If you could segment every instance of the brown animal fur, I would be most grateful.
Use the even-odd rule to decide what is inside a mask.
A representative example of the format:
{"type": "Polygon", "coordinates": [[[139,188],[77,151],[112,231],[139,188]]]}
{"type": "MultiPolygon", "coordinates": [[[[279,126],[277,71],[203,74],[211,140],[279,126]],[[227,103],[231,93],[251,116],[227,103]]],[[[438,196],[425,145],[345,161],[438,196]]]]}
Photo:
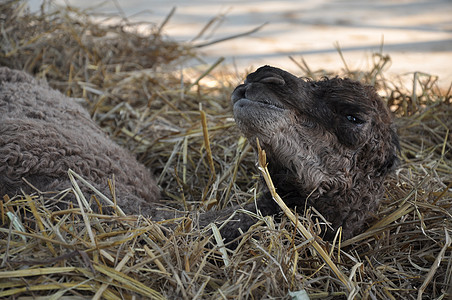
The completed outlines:
{"type": "MultiPolygon", "coordinates": [[[[349,238],[364,229],[366,221],[377,208],[383,191],[382,185],[386,175],[393,169],[397,159],[398,139],[393,129],[390,113],[373,88],[348,79],[325,79],[317,82],[300,79],[280,69],[264,66],[248,76],[244,84],[237,87],[232,95],[232,100],[235,120],[241,130],[255,148],[257,138],[267,154],[269,170],[278,193],[289,207],[296,208],[300,212],[311,206],[318,210],[332,225],[333,230],[326,231],[326,238],[330,239],[338,228],[342,226],[344,238],[349,238]]],[[[273,214],[279,211],[267,190],[256,204],[263,215],[273,214]]],[[[253,211],[254,204],[247,207],[253,211]]]]}
{"type": "MultiPolygon", "coordinates": [[[[278,192],[289,206],[301,211],[310,206],[314,207],[332,224],[333,230],[326,232],[326,237],[331,238],[335,230],[342,226],[344,238],[348,238],[364,229],[367,218],[375,211],[381,198],[383,180],[396,163],[398,143],[397,136],[391,126],[391,117],[386,107],[372,88],[350,80],[337,78],[315,82],[303,80],[277,68],[265,66],[248,76],[244,84],[237,87],[232,95],[232,99],[235,121],[254,147],[257,137],[267,153],[269,169],[278,192]]],[[[170,213],[155,209],[158,202],[158,189],[148,171],[128,153],[107,138],[79,105],[22,72],[0,68],[0,195],[13,194],[27,187],[21,179],[25,179],[41,190],[58,190],[70,187],[70,183],[67,179],[67,169],[71,168],[91,182],[104,193],[108,193],[105,180],[115,174],[118,203],[126,213],[150,215],[159,220],[171,217],[170,213]]],[[[221,231],[225,239],[231,240],[239,235],[238,227],[245,231],[255,222],[252,217],[240,213],[221,231]]],[[[234,207],[220,211],[211,211],[199,216],[199,225],[204,226],[210,223],[227,219],[238,207],[234,207]]],[[[263,215],[277,214],[279,209],[265,189],[257,202],[257,207],[263,215]]],[[[244,206],[248,210],[256,212],[255,203],[244,206]]]]}
{"type": "Polygon", "coordinates": [[[136,213],[151,214],[149,203],[156,202],[159,197],[159,191],[148,170],[126,151],[110,140],[97,126],[83,108],[57,91],[53,90],[44,82],[39,82],[23,72],[0,67],[0,195],[13,195],[22,190],[30,192],[30,187],[23,182],[22,177],[41,191],[62,190],[71,187],[66,171],[70,168],[85,178],[106,195],[110,195],[106,180],[115,176],[117,198],[120,206],[128,214],[136,213]]]}

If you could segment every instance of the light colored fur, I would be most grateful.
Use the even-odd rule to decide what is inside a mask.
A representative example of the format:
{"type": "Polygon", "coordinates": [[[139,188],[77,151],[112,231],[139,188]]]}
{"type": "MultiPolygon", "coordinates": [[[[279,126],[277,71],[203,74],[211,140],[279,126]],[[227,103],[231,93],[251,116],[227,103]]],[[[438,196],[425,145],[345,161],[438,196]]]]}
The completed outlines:
{"type": "Polygon", "coordinates": [[[159,191],[149,171],[135,159],[132,155],[109,139],[91,119],[87,111],[71,99],[52,89],[44,82],[40,82],[23,72],[0,67],[0,195],[8,194],[12,196],[20,191],[31,192],[29,185],[25,184],[24,179],[42,191],[60,191],[71,186],[67,173],[69,168],[79,174],[108,196],[111,194],[107,185],[107,179],[115,177],[117,201],[120,206],[126,213],[133,214],[140,213],[151,214],[152,208],[149,204],[159,200],[159,191]]]}

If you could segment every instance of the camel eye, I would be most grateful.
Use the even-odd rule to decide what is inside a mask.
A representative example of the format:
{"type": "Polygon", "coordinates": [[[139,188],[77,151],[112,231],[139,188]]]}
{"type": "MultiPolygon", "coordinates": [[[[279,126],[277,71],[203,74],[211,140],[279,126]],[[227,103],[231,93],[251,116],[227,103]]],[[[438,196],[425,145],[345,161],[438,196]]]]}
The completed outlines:
{"type": "Polygon", "coordinates": [[[347,115],[346,117],[348,121],[349,121],[354,124],[361,124],[365,123],[365,121],[353,115],[347,115]]]}

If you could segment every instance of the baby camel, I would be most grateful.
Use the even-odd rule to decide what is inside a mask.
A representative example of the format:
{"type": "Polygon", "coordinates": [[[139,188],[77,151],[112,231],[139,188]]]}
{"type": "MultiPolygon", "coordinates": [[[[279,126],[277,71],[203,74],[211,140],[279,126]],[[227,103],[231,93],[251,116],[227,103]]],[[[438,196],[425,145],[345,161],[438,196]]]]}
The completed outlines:
{"type": "MultiPolygon", "coordinates": [[[[398,138],[393,128],[390,113],[373,88],[348,79],[333,78],[316,81],[304,80],[278,68],[264,66],[247,76],[245,83],[238,86],[231,95],[235,121],[255,149],[257,138],[267,154],[268,167],[278,193],[288,206],[301,212],[307,207],[314,207],[328,221],[332,224],[332,228],[323,233],[329,240],[338,228],[342,226],[344,238],[349,238],[365,229],[367,220],[377,208],[382,195],[384,179],[394,168],[397,162],[398,138]]],[[[115,176],[118,205],[128,214],[141,214],[151,216],[156,220],[166,219],[175,214],[157,208],[162,202],[156,185],[148,170],[126,151],[111,141],[97,126],[82,107],[23,72],[0,68],[0,195],[32,191],[24,179],[38,189],[44,191],[65,189],[71,186],[66,174],[69,168],[80,174],[102,192],[107,193],[106,179],[115,176]]],[[[223,237],[230,241],[239,235],[239,228],[245,231],[256,221],[247,214],[239,213],[222,230],[223,237]]],[[[276,214],[280,210],[265,187],[256,203],[245,205],[245,209],[256,213],[256,208],[264,215],[276,214]]],[[[200,225],[205,226],[211,222],[226,220],[238,207],[206,212],[198,217],[200,225]]]]}

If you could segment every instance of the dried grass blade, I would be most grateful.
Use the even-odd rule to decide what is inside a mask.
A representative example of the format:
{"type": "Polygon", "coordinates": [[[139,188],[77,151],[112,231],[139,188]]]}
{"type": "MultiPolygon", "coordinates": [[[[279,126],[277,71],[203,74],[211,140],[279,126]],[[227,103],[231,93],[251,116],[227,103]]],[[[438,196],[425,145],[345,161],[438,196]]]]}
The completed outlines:
{"type": "Polygon", "coordinates": [[[445,234],[445,243],[440,252],[436,258],[425,279],[422,285],[419,289],[418,291],[418,295],[417,300],[422,300],[422,296],[426,288],[433,278],[436,272],[440,265],[440,264],[444,257],[446,250],[451,246],[452,240],[446,228],[444,228],[445,234]]]}
{"type": "Polygon", "coordinates": [[[289,218],[306,239],[313,239],[312,244],[316,251],[330,268],[336,276],[343,284],[350,293],[355,289],[352,283],[339,269],[326,252],[320,245],[313,237],[309,231],[299,222],[298,222],[296,217],[276,192],[276,190],[274,186],[269,172],[267,168],[266,157],[265,151],[261,149],[258,139],[257,141],[259,161],[259,168],[270,191],[273,198],[283,211],[289,218]]]}
{"type": "Polygon", "coordinates": [[[232,188],[234,185],[236,179],[243,153],[245,153],[244,149],[246,144],[246,146],[248,147],[248,151],[252,147],[250,145],[245,143],[246,139],[245,138],[241,136],[237,142],[236,153],[233,164],[232,176],[230,176],[231,171],[230,170],[232,169],[228,169],[226,173],[225,171],[220,181],[221,183],[226,177],[230,177],[230,182],[227,189],[224,199],[229,199],[232,188]]]}
{"type": "MultiPolygon", "coordinates": [[[[93,286],[89,284],[71,283],[48,283],[44,284],[30,286],[26,286],[19,288],[5,290],[0,293],[0,297],[4,299],[4,297],[12,296],[18,294],[23,293],[27,291],[36,291],[34,292],[42,291],[46,291],[57,290],[63,288],[70,289],[89,290],[93,290],[93,286]]],[[[110,297],[106,299],[119,299],[116,297],[114,298],[110,297]]],[[[48,297],[44,297],[44,299],[51,299],[48,297]]],[[[26,297],[22,298],[26,300],[26,297]]],[[[37,298],[31,298],[36,300],[37,298]]]]}
{"type": "Polygon", "coordinates": [[[210,73],[211,73],[211,71],[225,60],[225,58],[223,57],[221,57],[213,64],[204,72],[189,86],[187,90],[190,90],[193,86],[198,85],[201,79],[202,79],[210,73]]]}
{"type": "Polygon", "coordinates": [[[289,282],[281,265],[275,258],[262,247],[258,244],[256,243],[255,245],[257,249],[258,249],[276,265],[277,265],[284,279],[287,283],[289,282]]]}
{"type": "Polygon", "coordinates": [[[144,249],[146,253],[149,257],[153,259],[154,263],[155,263],[160,271],[167,276],[170,276],[171,274],[165,268],[162,263],[149,247],[146,245],[144,245],[144,249]]]}
{"type": "Polygon", "coordinates": [[[212,232],[220,252],[222,255],[222,257],[226,268],[227,267],[231,265],[230,260],[227,253],[222,237],[218,228],[213,222],[211,225],[212,232]]]}
{"type": "Polygon", "coordinates": [[[216,175],[213,158],[211,149],[210,145],[210,141],[207,124],[207,120],[205,112],[203,111],[201,105],[200,108],[200,112],[202,128],[203,131],[204,143],[206,149],[209,166],[211,173],[211,177],[213,181],[216,179],[216,175]]]}
{"type": "Polygon", "coordinates": [[[35,276],[53,274],[64,273],[73,272],[79,270],[79,268],[73,267],[54,267],[50,268],[46,268],[28,269],[13,271],[6,271],[0,272],[0,278],[7,278],[24,277],[35,276]]]}
{"type": "Polygon", "coordinates": [[[244,32],[244,33],[231,36],[223,38],[209,42],[203,43],[204,44],[200,44],[193,46],[196,48],[200,48],[212,45],[218,43],[233,39],[243,37],[254,33],[258,31],[268,24],[268,22],[265,22],[265,23],[247,32],[244,32]]]}
{"type": "Polygon", "coordinates": [[[157,35],[160,35],[162,33],[163,29],[170,20],[176,11],[176,7],[174,6],[165,18],[159,27],[157,33],[157,35]]]}
{"type": "Polygon", "coordinates": [[[209,282],[211,280],[210,277],[207,277],[198,290],[198,291],[195,296],[194,296],[192,300],[202,299],[202,296],[204,292],[204,290],[206,286],[209,282]]]}
{"type": "Polygon", "coordinates": [[[201,30],[195,37],[191,39],[191,42],[193,42],[202,37],[207,30],[215,24],[215,22],[220,23],[222,18],[224,17],[224,14],[220,14],[210,19],[201,30]]]}
{"type": "Polygon", "coordinates": [[[407,214],[411,213],[414,209],[414,205],[410,203],[407,203],[389,215],[379,221],[366,231],[354,237],[342,242],[342,247],[346,247],[354,243],[356,243],[377,233],[386,228],[386,226],[399,219],[407,214]]]}
{"type": "Polygon", "coordinates": [[[152,143],[143,137],[139,136],[138,134],[134,133],[123,127],[122,129],[121,127],[121,132],[128,136],[129,137],[133,139],[137,142],[141,143],[146,146],[148,146],[152,145],[152,143]]]}
{"type": "MultiPolygon", "coordinates": [[[[135,252],[131,249],[129,249],[129,250],[125,256],[118,264],[115,268],[116,271],[121,271],[121,270],[130,259],[132,256],[133,258],[133,252],[135,252]]],[[[108,278],[108,283],[103,283],[96,293],[93,297],[92,299],[95,300],[101,299],[105,290],[108,288],[110,281],[111,283],[113,279],[112,278],[108,278]]]]}
{"type": "MultiPolygon", "coordinates": [[[[183,183],[186,184],[187,184],[187,172],[188,154],[188,139],[187,135],[184,139],[182,151],[182,155],[183,165],[182,175],[183,183]]],[[[185,204],[185,209],[187,209],[187,207],[185,204]]]]}
{"type": "MultiPolygon", "coordinates": [[[[18,234],[22,239],[25,243],[27,233],[25,230],[25,228],[17,215],[12,212],[8,211],[6,214],[10,220],[12,226],[15,230],[14,233],[18,234]],[[23,235],[20,233],[24,233],[23,235]]],[[[1,231],[1,227],[0,229],[1,231]]]]}
{"type": "Polygon", "coordinates": [[[341,59],[343,63],[347,73],[351,73],[350,69],[349,68],[343,55],[343,53],[340,46],[339,42],[336,42],[335,45],[335,47],[340,56],[341,59]]]}
{"type": "Polygon", "coordinates": [[[154,299],[159,299],[164,300],[165,298],[161,294],[154,290],[148,287],[142,283],[120,272],[105,266],[99,265],[94,265],[94,268],[99,272],[118,282],[122,283],[125,287],[142,295],[154,299]]]}
{"type": "MultiPolygon", "coordinates": [[[[101,198],[108,204],[112,206],[114,206],[114,202],[108,198],[99,191],[91,184],[82,177],[72,170],[68,170],[69,177],[73,179],[70,181],[78,187],[78,185],[74,179],[74,177],[81,181],[84,184],[89,188],[101,198]]],[[[116,207],[116,209],[120,216],[125,217],[126,215],[122,210],[120,207],[116,207]]],[[[91,212],[91,210],[85,198],[85,205],[91,212]]],[[[80,189],[80,194],[82,194],[81,190],[80,189]]]]}
{"type": "MultiPolygon", "coordinates": [[[[27,202],[34,217],[42,234],[46,237],[48,237],[44,226],[41,218],[37,210],[34,202],[30,196],[28,195],[25,196],[27,202]]],[[[46,242],[47,246],[52,254],[56,256],[57,256],[57,254],[53,246],[50,242],[46,242]]]]}
{"type": "Polygon", "coordinates": [[[84,210],[83,206],[91,212],[91,209],[84,196],[80,188],[71,173],[70,174],[71,170],[69,170],[69,177],[74,188],[74,193],[80,209],[84,223],[85,223],[86,229],[91,240],[91,246],[95,247],[96,245],[96,241],[89,219],[84,210]]]}
{"type": "Polygon", "coordinates": [[[164,177],[167,174],[174,159],[178,153],[180,149],[180,147],[181,141],[178,141],[178,142],[174,144],[173,150],[170,155],[165,165],[164,166],[162,171],[157,181],[157,182],[159,185],[161,184],[164,177]]]}
{"type": "MultiPolygon", "coordinates": [[[[12,230],[11,229],[11,233],[16,234],[22,237],[23,241],[25,241],[26,237],[30,237],[32,239],[37,239],[52,243],[52,244],[56,244],[61,245],[67,248],[72,249],[74,248],[74,246],[64,242],[62,242],[58,240],[54,240],[42,235],[29,233],[24,231],[12,230]]],[[[0,232],[9,232],[9,230],[8,229],[0,228],[0,232]]]]}

